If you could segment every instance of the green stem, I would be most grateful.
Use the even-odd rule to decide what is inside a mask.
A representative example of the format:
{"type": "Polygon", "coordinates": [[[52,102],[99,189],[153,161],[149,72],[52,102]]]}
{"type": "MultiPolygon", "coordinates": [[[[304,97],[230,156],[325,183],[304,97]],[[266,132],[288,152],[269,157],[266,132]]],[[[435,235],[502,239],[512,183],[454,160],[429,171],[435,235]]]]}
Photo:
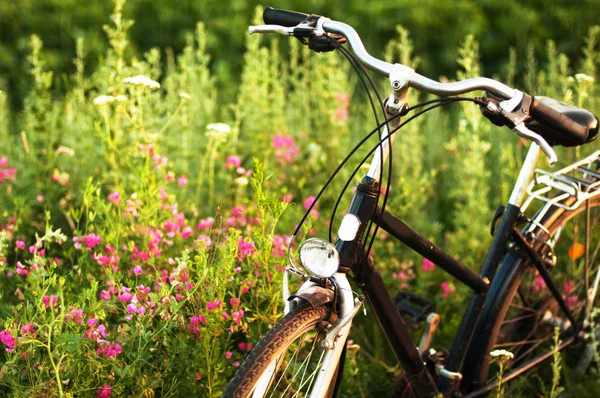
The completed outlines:
{"type": "Polygon", "coordinates": [[[53,359],[51,347],[51,345],[52,327],[49,325],[48,339],[46,348],[48,353],[51,364],[55,374],[55,378],[56,378],[60,397],[64,397],[64,394],[60,377],[59,369],[56,365],[53,359]]]}

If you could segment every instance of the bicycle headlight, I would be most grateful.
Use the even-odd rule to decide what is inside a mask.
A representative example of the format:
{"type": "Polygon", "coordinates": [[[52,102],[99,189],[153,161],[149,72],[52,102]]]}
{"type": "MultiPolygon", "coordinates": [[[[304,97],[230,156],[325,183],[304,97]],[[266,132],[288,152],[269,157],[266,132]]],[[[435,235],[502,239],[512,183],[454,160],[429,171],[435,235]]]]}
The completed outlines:
{"type": "Polygon", "coordinates": [[[299,250],[299,254],[300,262],[307,272],[313,276],[321,278],[327,278],[333,276],[337,271],[340,261],[339,254],[334,245],[324,239],[318,238],[310,238],[303,243],[299,250]]]}

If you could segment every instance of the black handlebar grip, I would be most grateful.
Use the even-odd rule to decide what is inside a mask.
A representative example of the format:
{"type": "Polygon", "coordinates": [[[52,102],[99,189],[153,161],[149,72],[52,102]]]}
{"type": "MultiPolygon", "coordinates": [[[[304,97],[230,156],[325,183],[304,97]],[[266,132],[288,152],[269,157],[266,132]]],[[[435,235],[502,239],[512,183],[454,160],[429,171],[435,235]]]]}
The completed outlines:
{"type": "Polygon", "coordinates": [[[266,24],[278,25],[288,27],[293,27],[299,24],[305,20],[309,15],[303,13],[292,11],[276,9],[269,7],[264,10],[263,15],[263,19],[266,24]]]}
{"type": "Polygon", "coordinates": [[[530,115],[538,122],[551,128],[562,135],[566,138],[578,145],[583,144],[587,142],[589,132],[588,128],[576,122],[567,116],[546,105],[532,97],[532,101],[530,107],[530,115]]]}

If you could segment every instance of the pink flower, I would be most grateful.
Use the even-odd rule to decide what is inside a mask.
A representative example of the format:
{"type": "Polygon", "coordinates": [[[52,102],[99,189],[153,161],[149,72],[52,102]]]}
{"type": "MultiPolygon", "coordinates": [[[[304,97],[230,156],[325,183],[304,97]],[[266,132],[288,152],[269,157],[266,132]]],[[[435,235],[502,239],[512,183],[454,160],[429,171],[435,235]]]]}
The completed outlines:
{"type": "Polygon", "coordinates": [[[6,156],[2,156],[0,159],[0,167],[8,167],[8,160],[6,156]]]}
{"type": "Polygon", "coordinates": [[[572,290],[574,285],[575,285],[575,281],[573,280],[569,280],[571,281],[566,282],[563,287],[563,295],[568,295],[571,291],[572,290]]]}
{"type": "Polygon", "coordinates": [[[241,160],[238,156],[232,155],[231,155],[227,157],[225,164],[225,168],[229,170],[237,168],[241,165],[241,160]]]}
{"type": "Polygon", "coordinates": [[[199,318],[196,316],[192,316],[190,319],[190,323],[194,325],[197,325],[199,322],[199,318]]]}
{"type": "Polygon", "coordinates": [[[441,285],[443,292],[440,297],[443,299],[447,298],[454,290],[447,282],[442,282],[441,285]]]}
{"type": "Polygon", "coordinates": [[[89,318],[87,322],[85,323],[89,326],[95,326],[97,323],[98,322],[97,319],[93,318],[89,318]]]}
{"type": "Polygon", "coordinates": [[[126,310],[129,313],[135,313],[137,310],[137,306],[135,304],[131,303],[127,305],[126,310]]]}
{"type": "Polygon", "coordinates": [[[23,264],[19,261],[17,261],[16,266],[16,273],[20,275],[27,276],[28,276],[29,272],[23,264]]]}
{"type": "Polygon", "coordinates": [[[29,334],[36,335],[36,331],[34,328],[34,326],[32,322],[21,327],[21,334],[29,334]]]}
{"type": "Polygon", "coordinates": [[[240,304],[240,299],[235,297],[230,299],[230,305],[235,308],[236,306],[237,308],[240,304]]]}
{"type": "Polygon", "coordinates": [[[257,250],[254,245],[253,241],[246,242],[245,243],[241,237],[238,242],[239,255],[242,259],[250,256],[257,252],[257,250]]]}
{"type": "Polygon", "coordinates": [[[221,315],[222,315],[222,316],[225,320],[229,319],[229,316],[227,312],[225,311],[223,311],[221,315]]]}
{"type": "Polygon", "coordinates": [[[231,359],[231,358],[233,355],[234,354],[230,351],[229,351],[225,353],[225,357],[227,360],[231,359]]]}
{"type": "Polygon", "coordinates": [[[80,325],[83,321],[84,316],[85,317],[83,310],[76,308],[71,308],[70,313],[64,319],[68,322],[73,320],[80,325]]]}
{"type": "Polygon", "coordinates": [[[304,208],[308,210],[312,205],[312,209],[310,213],[312,215],[315,217],[319,217],[319,213],[316,209],[317,205],[317,203],[315,203],[315,197],[311,195],[304,200],[303,204],[304,208]],[[313,205],[314,202],[314,207],[313,205]]]}
{"type": "Polygon", "coordinates": [[[237,325],[238,325],[241,323],[241,319],[244,315],[244,311],[242,310],[237,311],[232,313],[232,318],[237,325]]]}
{"type": "Polygon", "coordinates": [[[222,300],[218,299],[216,300],[215,301],[215,305],[217,308],[221,308],[222,304],[222,300]]]}
{"type": "Polygon", "coordinates": [[[181,175],[178,180],[178,184],[181,186],[187,186],[188,184],[188,177],[184,175],[181,175]]]}
{"type": "Polygon", "coordinates": [[[240,362],[238,361],[237,361],[233,363],[234,368],[235,367],[239,367],[240,366],[240,362]]]}
{"type": "Polygon", "coordinates": [[[103,387],[97,390],[96,393],[97,398],[110,398],[111,392],[111,386],[105,383],[103,387]]]}
{"type": "Polygon", "coordinates": [[[37,201],[41,203],[44,201],[44,196],[42,195],[37,195],[36,198],[37,201]]]}
{"type": "Polygon", "coordinates": [[[14,349],[16,341],[14,337],[10,334],[10,332],[6,330],[2,330],[0,333],[0,342],[7,346],[7,347],[6,351],[11,353],[14,352],[14,349]]]}
{"type": "Polygon", "coordinates": [[[46,308],[54,307],[56,305],[57,301],[57,297],[58,296],[54,295],[49,296],[45,295],[42,300],[43,303],[46,308]]]}
{"type": "Polygon", "coordinates": [[[18,249],[23,250],[25,247],[25,242],[21,240],[18,240],[15,242],[18,249]]]}
{"type": "Polygon", "coordinates": [[[133,268],[133,273],[138,276],[142,274],[142,267],[138,265],[133,268]]]}
{"type": "Polygon", "coordinates": [[[294,197],[292,194],[287,194],[283,196],[282,201],[286,203],[291,203],[294,197]]]}
{"type": "Polygon", "coordinates": [[[207,302],[206,307],[208,311],[210,311],[214,309],[215,308],[215,304],[212,302],[207,302]]]}
{"type": "Polygon", "coordinates": [[[300,153],[300,148],[296,144],[295,139],[291,136],[281,134],[273,136],[272,140],[277,162],[283,165],[289,164],[295,161],[298,157],[300,153]]]}
{"type": "Polygon", "coordinates": [[[534,284],[534,291],[537,293],[541,290],[545,288],[546,286],[545,282],[541,276],[538,276],[535,281],[534,284]]]}
{"type": "Polygon", "coordinates": [[[108,195],[108,200],[112,202],[116,205],[119,206],[121,202],[121,195],[119,192],[115,191],[108,195]]]}
{"type": "Polygon", "coordinates": [[[207,322],[206,321],[205,315],[204,317],[201,313],[198,317],[199,322],[203,324],[207,322]]]}
{"type": "Polygon", "coordinates": [[[111,343],[104,341],[98,341],[98,345],[97,354],[105,356],[107,358],[114,358],[122,352],[122,347],[117,343],[111,343]]]}
{"type": "Polygon", "coordinates": [[[421,268],[422,271],[429,272],[434,270],[435,264],[428,259],[427,258],[423,258],[423,260],[421,268]]]}
{"type": "Polygon", "coordinates": [[[86,235],[79,237],[74,237],[72,241],[76,242],[74,246],[78,249],[82,248],[81,247],[81,243],[82,243],[86,246],[88,251],[89,251],[97,245],[101,243],[101,238],[97,235],[93,233],[88,234],[90,235],[86,235]]]}

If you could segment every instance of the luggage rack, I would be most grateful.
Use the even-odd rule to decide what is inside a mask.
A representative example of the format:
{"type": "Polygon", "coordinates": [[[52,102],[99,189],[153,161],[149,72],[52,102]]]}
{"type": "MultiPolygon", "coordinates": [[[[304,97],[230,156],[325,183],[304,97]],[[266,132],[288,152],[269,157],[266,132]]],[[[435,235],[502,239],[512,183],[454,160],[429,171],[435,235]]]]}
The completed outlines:
{"type": "Polygon", "coordinates": [[[575,163],[553,173],[539,169],[535,170],[533,178],[527,189],[528,199],[524,202],[522,209],[523,213],[535,198],[546,203],[536,216],[536,221],[541,219],[552,206],[559,207],[568,210],[574,210],[584,201],[595,196],[600,195],[600,151],[596,151],[591,155],[575,163]],[[576,197],[575,202],[570,205],[566,205],[564,200],[570,197],[576,197]]]}

